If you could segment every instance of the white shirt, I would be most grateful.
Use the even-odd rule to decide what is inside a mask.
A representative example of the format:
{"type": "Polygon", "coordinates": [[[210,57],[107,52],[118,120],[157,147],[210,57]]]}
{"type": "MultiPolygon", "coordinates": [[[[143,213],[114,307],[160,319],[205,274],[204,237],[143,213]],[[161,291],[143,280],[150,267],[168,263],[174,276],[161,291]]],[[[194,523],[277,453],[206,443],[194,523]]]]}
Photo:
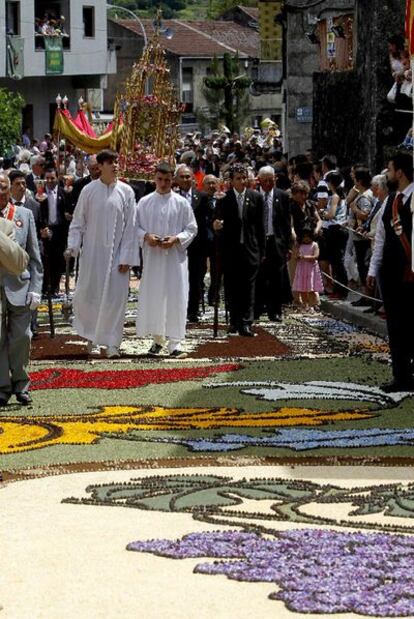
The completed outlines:
{"type": "Polygon", "coordinates": [[[24,196],[20,199],[22,200],[16,200],[13,198],[11,198],[12,202],[14,205],[18,204],[20,206],[24,206],[26,201],[26,195],[22,195],[24,196]]]}
{"type": "Polygon", "coordinates": [[[242,219],[243,211],[243,206],[245,198],[245,194],[246,190],[245,191],[244,189],[242,193],[237,192],[237,190],[233,189],[237,201],[238,207],[238,211],[240,219],[242,219]]]}
{"type": "Polygon", "coordinates": [[[181,190],[181,195],[188,201],[191,206],[192,202],[192,191],[191,189],[187,192],[181,190]]]}
{"type": "Polygon", "coordinates": [[[48,200],[48,224],[53,225],[57,223],[57,186],[52,190],[46,188],[46,193],[48,200]]]}
{"type": "MultiPolygon", "coordinates": [[[[385,239],[385,230],[382,215],[378,221],[375,238],[374,250],[372,254],[369,267],[368,276],[377,277],[380,268],[382,263],[385,239]]],[[[404,203],[414,191],[414,182],[408,185],[403,192],[396,192],[396,196],[402,193],[404,203]]],[[[390,198],[389,196],[382,210],[383,211],[390,198]]]]}
{"type": "Polygon", "coordinates": [[[274,235],[273,224],[273,188],[270,192],[266,192],[260,187],[260,192],[263,197],[265,205],[265,214],[266,212],[266,196],[267,198],[267,203],[268,207],[267,212],[267,221],[265,221],[265,232],[267,237],[274,235]]]}
{"type": "MultiPolygon", "coordinates": [[[[245,198],[246,190],[244,189],[242,193],[237,192],[237,190],[233,188],[233,189],[236,199],[238,206],[238,212],[240,220],[243,222],[243,207],[245,198]]],[[[243,226],[242,224],[240,238],[240,243],[243,244],[244,242],[243,226]]]]}

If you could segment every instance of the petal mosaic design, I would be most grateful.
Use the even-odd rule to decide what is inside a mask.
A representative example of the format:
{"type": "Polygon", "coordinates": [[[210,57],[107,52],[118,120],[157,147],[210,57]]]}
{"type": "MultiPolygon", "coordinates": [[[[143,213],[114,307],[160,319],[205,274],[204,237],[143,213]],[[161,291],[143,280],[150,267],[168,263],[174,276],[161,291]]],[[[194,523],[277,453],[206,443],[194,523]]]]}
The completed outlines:
{"type": "Polygon", "coordinates": [[[311,613],[328,614],[353,612],[364,616],[383,617],[409,617],[414,615],[414,538],[383,534],[351,533],[305,529],[277,533],[276,539],[265,538],[257,534],[238,531],[191,533],[180,540],[172,541],[164,539],[129,543],[127,550],[152,553],[160,556],[177,559],[208,557],[217,559],[213,562],[197,564],[193,572],[211,575],[222,574],[231,579],[246,582],[266,582],[275,583],[280,587],[280,591],[272,593],[269,598],[283,602],[291,610],[301,615],[311,613]]]}
{"type": "Polygon", "coordinates": [[[195,574],[222,575],[241,582],[266,582],[278,584],[279,590],[271,593],[270,598],[284,603],[288,609],[302,616],[309,613],[321,614],[352,613],[375,617],[408,617],[414,614],[414,525],[399,523],[414,520],[414,482],[349,488],[311,482],[267,477],[235,481],[231,478],[211,475],[169,475],[133,479],[128,483],[96,484],[87,488],[88,498],[68,497],[64,502],[77,504],[114,506],[156,511],[190,513],[194,519],[207,523],[231,527],[227,530],[190,533],[178,540],[160,539],[129,542],[127,550],[154,554],[161,557],[177,559],[194,558],[212,558],[214,562],[198,563],[194,569],[195,574]],[[313,528],[277,530],[277,521],[313,525],[313,528]],[[332,518],[333,506],[338,506],[340,517],[332,518]],[[256,513],[252,508],[252,503],[258,504],[256,513]],[[369,534],[363,528],[374,529],[369,534]]]}
{"type": "Polygon", "coordinates": [[[127,433],[134,430],[143,431],[166,431],[204,429],[211,430],[228,427],[263,427],[309,425],[321,425],[328,422],[364,419],[372,417],[371,413],[352,411],[325,411],[305,409],[283,408],[274,411],[253,413],[244,413],[235,408],[166,408],[154,406],[105,406],[101,412],[82,415],[39,417],[26,418],[21,416],[11,417],[0,417],[0,454],[7,454],[64,444],[81,445],[90,445],[96,443],[103,437],[137,440],[136,437],[129,437],[127,433]]]}
{"type": "Polygon", "coordinates": [[[241,368],[240,364],[229,363],[197,367],[175,367],[171,369],[152,369],[122,370],[86,371],[77,369],[53,368],[32,372],[30,376],[32,390],[53,389],[123,389],[134,388],[150,384],[157,384],[201,379],[217,373],[235,371],[241,368]]]}

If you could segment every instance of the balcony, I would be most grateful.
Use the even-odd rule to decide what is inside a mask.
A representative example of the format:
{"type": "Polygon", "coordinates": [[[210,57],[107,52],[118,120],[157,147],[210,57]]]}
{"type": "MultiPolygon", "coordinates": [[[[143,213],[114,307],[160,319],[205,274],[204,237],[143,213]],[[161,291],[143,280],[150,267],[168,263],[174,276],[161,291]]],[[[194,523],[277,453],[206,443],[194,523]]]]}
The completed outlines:
{"type": "Polygon", "coordinates": [[[59,37],[62,42],[62,46],[63,50],[70,50],[70,37],[68,33],[70,32],[70,0],[35,0],[35,51],[45,50],[45,37],[59,37]]]}

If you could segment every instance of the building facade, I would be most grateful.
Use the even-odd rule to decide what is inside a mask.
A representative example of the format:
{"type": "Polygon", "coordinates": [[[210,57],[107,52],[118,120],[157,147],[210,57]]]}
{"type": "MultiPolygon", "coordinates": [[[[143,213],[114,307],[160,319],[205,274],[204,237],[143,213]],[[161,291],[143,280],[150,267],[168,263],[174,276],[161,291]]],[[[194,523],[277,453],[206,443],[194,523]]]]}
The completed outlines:
{"type": "MultiPolygon", "coordinates": [[[[172,38],[162,38],[162,43],[166,51],[171,77],[179,97],[186,105],[181,128],[183,132],[209,128],[205,121],[209,108],[203,83],[204,78],[208,76],[213,58],[221,62],[225,53],[239,56],[241,74],[251,77],[257,61],[259,44],[259,35],[256,27],[245,25],[229,20],[199,22],[193,21],[165,20],[162,25],[172,34],[172,38]]],[[[144,44],[142,29],[138,21],[131,20],[110,21],[108,29],[110,42],[117,48],[117,74],[108,77],[108,86],[104,96],[104,108],[108,111],[112,110],[116,94],[130,73],[133,63],[137,61],[142,52],[144,44]]],[[[269,117],[280,123],[282,115],[282,93],[278,92],[256,96],[249,92],[243,126],[258,126],[263,119],[269,117]]],[[[141,20],[147,37],[151,37],[153,30],[152,22],[148,20],[141,20]]]]}
{"type": "Polygon", "coordinates": [[[74,114],[79,96],[90,99],[93,95],[98,106],[109,75],[116,71],[116,52],[108,43],[106,3],[99,0],[0,0],[0,86],[22,94],[26,103],[22,124],[30,129],[32,136],[39,138],[51,130],[56,106],[55,99],[58,93],[69,98],[69,108],[74,114]]]}

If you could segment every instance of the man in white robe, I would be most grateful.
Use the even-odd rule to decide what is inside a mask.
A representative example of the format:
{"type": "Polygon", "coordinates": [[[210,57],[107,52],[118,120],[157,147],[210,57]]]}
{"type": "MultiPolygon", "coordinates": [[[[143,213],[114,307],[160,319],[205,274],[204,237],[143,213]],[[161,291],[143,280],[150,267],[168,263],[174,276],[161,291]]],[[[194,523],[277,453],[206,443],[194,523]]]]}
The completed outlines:
{"type": "Polygon", "coordinates": [[[139,241],[143,248],[143,273],[139,290],[137,318],[137,335],[141,337],[151,335],[154,341],[148,354],[158,357],[167,339],[170,357],[181,358],[187,356],[181,349],[181,342],[185,336],[189,284],[188,273],[187,248],[197,234],[197,226],[192,207],[185,198],[171,191],[173,171],[169,164],[162,162],[157,167],[155,177],[156,190],[139,201],[137,212],[137,224],[139,241]]]}
{"type": "Polygon", "coordinates": [[[138,247],[135,228],[136,205],[134,193],[131,187],[117,179],[118,165],[118,154],[112,151],[104,150],[97,154],[97,161],[101,170],[100,178],[91,182],[81,190],[69,230],[67,257],[75,257],[80,253],[79,277],[73,299],[74,327],[78,334],[88,340],[88,352],[98,352],[101,345],[107,347],[107,357],[118,357],[123,330],[129,287],[129,267],[138,263],[138,247]]]}

